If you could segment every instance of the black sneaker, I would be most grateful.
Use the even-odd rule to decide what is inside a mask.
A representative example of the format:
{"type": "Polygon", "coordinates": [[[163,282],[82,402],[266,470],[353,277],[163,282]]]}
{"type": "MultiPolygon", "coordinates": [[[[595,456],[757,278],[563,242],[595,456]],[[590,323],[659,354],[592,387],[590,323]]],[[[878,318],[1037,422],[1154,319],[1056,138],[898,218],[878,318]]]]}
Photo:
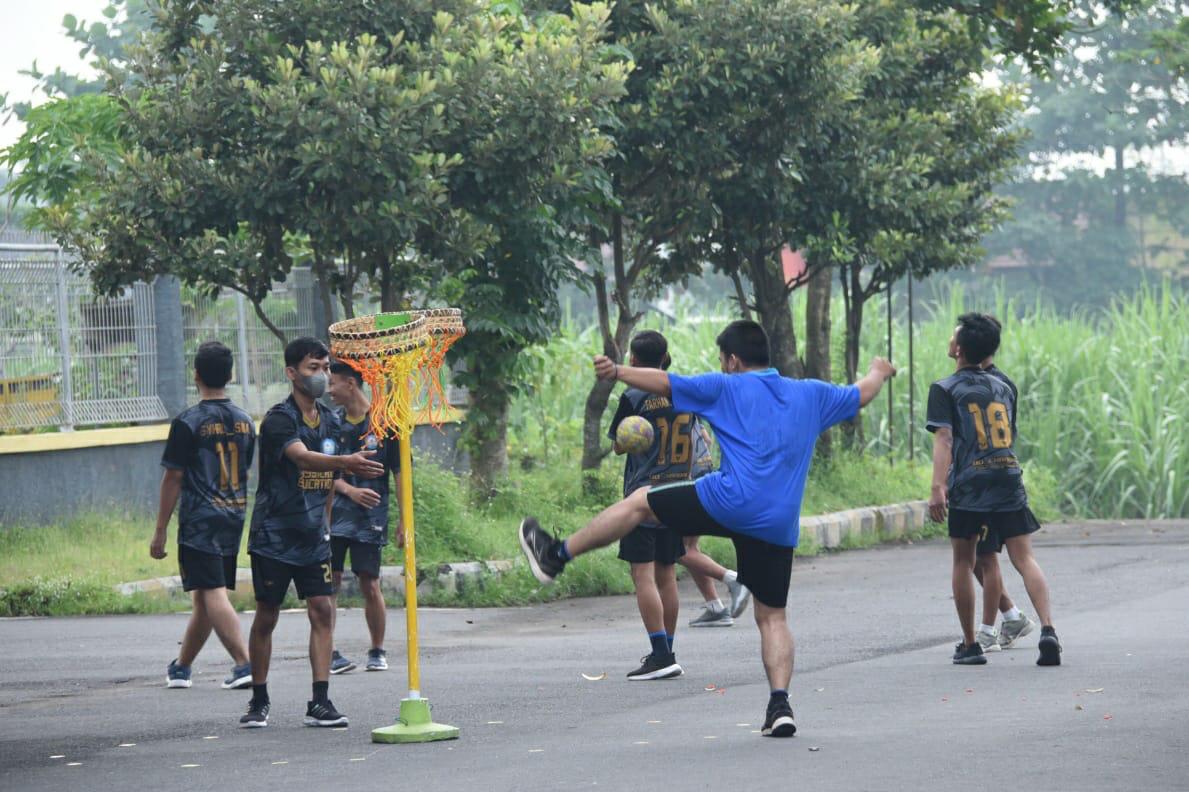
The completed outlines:
{"type": "Polygon", "coordinates": [[[659,656],[650,654],[642,658],[642,666],[626,675],[629,681],[641,681],[667,679],[679,677],[683,674],[683,670],[677,662],[674,653],[659,656]]]}
{"type": "Polygon", "coordinates": [[[255,698],[250,700],[247,713],[241,717],[239,723],[241,728],[262,728],[268,725],[268,717],[271,704],[267,701],[259,701],[255,698]]]}
{"type": "Polygon", "coordinates": [[[326,701],[320,702],[309,701],[307,707],[307,712],[304,719],[304,724],[308,726],[323,727],[348,726],[348,718],[336,710],[328,698],[326,701]]]}
{"type": "Polygon", "coordinates": [[[1062,650],[1054,628],[1049,625],[1042,628],[1038,644],[1039,654],[1037,665],[1044,666],[1057,666],[1061,664],[1061,654],[1062,650]]]}
{"type": "Polygon", "coordinates": [[[967,645],[960,642],[956,645],[955,652],[953,656],[953,663],[960,665],[985,665],[987,661],[981,646],[977,640],[967,645]]]}
{"type": "Polygon", "coordinates": [[[794,715],[787,697],[780,699],[771,699],[768,708],[765,720],[761,732],[762,736],[775,737],[791,737],[795,735],[796,729],[794,722],[794,715]]]}
{"type": "Polygon", "coordinates": [[[532,517],[527,517],[521,522],[518,534],[520,545],[528,561],[534,576],[543,584],[552,583],[565,566],[557,551],[560,541],[550,535],[541,528],[537,520],[532,517]]]}

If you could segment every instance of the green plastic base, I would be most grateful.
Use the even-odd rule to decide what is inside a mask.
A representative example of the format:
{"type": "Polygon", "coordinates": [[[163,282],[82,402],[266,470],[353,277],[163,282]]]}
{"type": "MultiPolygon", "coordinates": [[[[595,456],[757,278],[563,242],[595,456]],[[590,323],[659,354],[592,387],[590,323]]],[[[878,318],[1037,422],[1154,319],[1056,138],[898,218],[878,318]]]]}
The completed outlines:
{"type": "Polygon", "coordinates": [[[377,728],[372,731],[372,741],[379,743],[415,743],[454,739],[459,738],[459,728],[452,726],[432,722],[428,699],[405,699],[401,700],[399,717],[397,723],[391,726],[377,728]]]}

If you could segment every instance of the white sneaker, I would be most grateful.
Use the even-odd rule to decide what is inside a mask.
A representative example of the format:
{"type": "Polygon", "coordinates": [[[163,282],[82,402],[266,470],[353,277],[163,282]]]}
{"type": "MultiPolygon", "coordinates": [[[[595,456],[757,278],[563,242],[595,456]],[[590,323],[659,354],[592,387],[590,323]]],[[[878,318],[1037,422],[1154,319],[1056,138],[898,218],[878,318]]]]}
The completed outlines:
{"type": "Polygon", "coordinates": [[[742,584],[736,581],[727,582],[726,585],[731,596],[731,604],[729,610],[731,617],[738,618],[747,608],[751,599],[751,592],[742,584]]]}
{"type": "Polygon", "coordinates": [[[988,633],[980,629],[976,634],[976,639],[984,653],[1001,650],[999,631],[988,633]]]}
{"type": "Polygon", "coordinates": [[[728,627],[733,626],[734,620],[728,610],[714,611],[708,606],[703,606],[702,611],[698,616],[688,622],[688,626],[696,628],[699,627],[728,627]]]}

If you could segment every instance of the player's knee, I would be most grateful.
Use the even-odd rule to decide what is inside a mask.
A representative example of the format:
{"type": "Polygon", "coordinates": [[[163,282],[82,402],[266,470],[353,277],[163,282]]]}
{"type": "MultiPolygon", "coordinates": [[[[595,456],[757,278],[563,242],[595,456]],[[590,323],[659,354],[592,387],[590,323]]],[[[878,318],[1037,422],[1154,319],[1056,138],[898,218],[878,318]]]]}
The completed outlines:
{"type": "Polygon", "coordinates": [[[367,599],[382,599],[382,594],[378,577],[365,574],[359,574],[358,579],[361,594],[367,599]]]}
{"type": "Polygon", "coordinates": [[[312,597],[307,602],[307,612],[310,623],[317,627],[324,627],[329,628],[333,613],[333,607],[329,597],[312,597]]]}

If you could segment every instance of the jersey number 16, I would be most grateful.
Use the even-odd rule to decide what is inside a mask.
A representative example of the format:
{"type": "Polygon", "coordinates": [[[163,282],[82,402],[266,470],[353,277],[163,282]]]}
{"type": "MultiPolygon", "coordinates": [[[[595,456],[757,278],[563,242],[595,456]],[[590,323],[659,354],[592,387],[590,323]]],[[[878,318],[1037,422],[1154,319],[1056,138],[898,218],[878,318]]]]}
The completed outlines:
{"type": "Polygon", "coordinates": [[[690,436],[690,425],[692,416],[688,414],[678,414],[671,423],[667,418],[657,418],[656,423],[661,433],[657,462],[660,465],[674,464],[678,465],[688,463],[690,459],[692,444],[690,436]]]}

